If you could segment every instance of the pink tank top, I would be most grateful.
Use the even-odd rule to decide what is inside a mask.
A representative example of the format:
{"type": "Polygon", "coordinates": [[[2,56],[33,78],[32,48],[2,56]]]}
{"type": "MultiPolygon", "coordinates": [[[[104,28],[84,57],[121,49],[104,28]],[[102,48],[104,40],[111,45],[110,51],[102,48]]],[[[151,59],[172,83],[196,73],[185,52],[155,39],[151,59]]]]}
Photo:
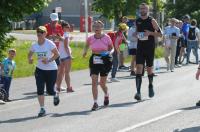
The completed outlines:
{"type": "Polygon", "coordinates": [[[92,51],[95,52],[107,51],[110,45],[111,46],[112,45],[112,41],[110,37],[107,35],[105,33],[103,37],[98,39],[93,36],[95,35],[93,35],[89,37],[88,36],[87,42],[89,45],[92,51]]]}

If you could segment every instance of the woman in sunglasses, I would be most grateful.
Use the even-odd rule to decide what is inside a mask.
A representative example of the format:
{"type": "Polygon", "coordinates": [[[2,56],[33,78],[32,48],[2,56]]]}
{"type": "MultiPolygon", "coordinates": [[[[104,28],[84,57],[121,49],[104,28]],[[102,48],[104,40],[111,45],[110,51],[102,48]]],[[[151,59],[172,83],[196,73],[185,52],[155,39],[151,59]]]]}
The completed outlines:
{"type": "Polygon", "coordinates": [[[52,41],[45,38],[47,33],[47,29],[43,26],[41,26],[37,28],[37,38],[38,38],[37,42],[32,45],[28,54],[28,60],[29,64],[32,64],[33,62],[33,54],[36,53],[37,57],[37,64],[35,72],[36,85],[37,87],[38,100],[41,108],[39,114],[38,112],[38,117],[44,116],[46,113],[44,106],[44,90],[46,84],[46,90],[48,94],[54,96],[54,104],[55,106],[59,104],[59,98],[54,89],[55,81],[56,83],[57,74],[57,70],[58,68],[56,64],[55,59],[57,59],[59,55],[58,51],[55,44],[52,41]]]}
{"type": "Polygon", "coordinates": [[[98,105],[97,101],[98,95],[98,90],[97,88],[98,84],[98,79],[100,74],[100,85],[105,95],[104,98],[104,106],[107,106],[109,103],[109,98],[108,89],[106,85],[107,78],[108,74],[111,69],[112,65],[112,59],[111,55],[113,52],[114,51],[111,38],[107,35],[102,32],[104,24],[100,21],[95,21],[93,27],[95,33],[88,38],[87,41],[83,55],[83,57],[85,57],[87,53],[89,46],[92,51],[92,54],[89,61],[90,75],[92,79],[92,90],[94,102],[94,104],[92,108],[93,111],[98,109],[98,105]]]}

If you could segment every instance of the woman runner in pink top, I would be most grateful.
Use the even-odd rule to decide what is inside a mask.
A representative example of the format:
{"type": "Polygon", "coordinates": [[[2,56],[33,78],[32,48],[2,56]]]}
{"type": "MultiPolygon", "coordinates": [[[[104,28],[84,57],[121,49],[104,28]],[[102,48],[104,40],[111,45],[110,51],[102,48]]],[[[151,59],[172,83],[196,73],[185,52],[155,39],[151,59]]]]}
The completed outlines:
{"type": "Polygon", "coordinates": [[[112,59],[111,55],[113,52],[114,51],[112,41],[110,37],[102,32],[104,24],[100,21],[95,21],[93,27],[95,34],[88,37],[86,45],[84,50],[83,57],[85,57],[89,48],[92,50],[92,54],[89,61],[90,75],[92,79],[92,90],[94,102],[94,104],[92,108],[92,112],[93,111],[98,109],[97,97],[98,99],[98,90],[97,88],[98,84],[98,79],[100,74],[100,85],[105,95],[104,100],[104,106],[107,106],[109,103],[109,98],[108,89],[106,85],[107,78],[108,74],[112,67],[112,59]]]}

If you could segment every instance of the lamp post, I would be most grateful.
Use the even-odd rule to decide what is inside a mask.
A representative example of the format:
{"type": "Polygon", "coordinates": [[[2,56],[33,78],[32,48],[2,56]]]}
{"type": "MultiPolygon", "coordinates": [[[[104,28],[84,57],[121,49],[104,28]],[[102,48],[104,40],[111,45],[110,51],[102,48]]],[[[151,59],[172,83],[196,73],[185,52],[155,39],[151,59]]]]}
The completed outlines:
{"type": "Polygon", "coordinates": [[[85,16],[85,27],[86,39],[87,41],[88,35],[88,0],[84,0],[85,16]]]}
{"type": "Polygon", "coordinates": [[[173,0],[173,4],[175,5],[176,4],[176,0],[173,0]]]}

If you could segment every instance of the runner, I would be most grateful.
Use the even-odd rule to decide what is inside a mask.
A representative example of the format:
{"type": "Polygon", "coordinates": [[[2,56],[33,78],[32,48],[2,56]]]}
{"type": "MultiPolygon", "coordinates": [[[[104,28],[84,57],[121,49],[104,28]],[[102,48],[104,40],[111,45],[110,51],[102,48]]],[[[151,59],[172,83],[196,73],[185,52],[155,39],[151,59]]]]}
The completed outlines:
{"type": "Polygon", "coordinates": [[[139,17],[136,21],[136,25],[137,33],[134,35],[138,37],[137,53],[136,64],[136,84],[137,92],[135,96],[136,101],[137,100],[141,100],[141,95],[140,91],[142,82],[142,77],[143,65],[146,62],[147,69],[149,82],[149,97],[153,97],[154,96],[153,81],[153,64],[154,60],[155,42],[155,38],[153,37],[162,37],[162,32],[156,21],[156,20],[149,16],[149,7],[146,3],[142,3],[140,6],[140,19],[139,17]]]}
{"type": "Polygon", "coordinates": [[[133,76],[137,75],[136,74],[135,71],[136,63],[136,59],[137,45],[137,38],[132,35],[136,32],[136,27],[135,22],[132,26],[132,27],[129,28],[128,33],[128,43],[129,55],[133,56],[132,57],[131,64],[131,71],[130,75],[133,76]]]}
{"type": "MultiPolygon", "coordinates": [[[[47,38],[53,41],[56,45],[56,46],[58,50],[59,46],[60,41],[63,41],[62,37],[64,33],[63,34],[62,26],[57,22],[59,21],[58,14],[56,13],[51,13],[50,16],[51,22],[46,24],[45,23],[46,30],[47,28],[47,33],[46,38],[47,38]]],[[[59,75],[60,71],[59,73],[60,58],[59,57],[55,60],[58,67],[58,74],[57,76],[61,76],[59,75]]],[[[67,90],[65,88],[61,88],[61,89],[63,90],[67,90]]],[[[59,80],[57,80],[56,83],[57,84],[58,81],[61,81],[59,80]]],[[[55,87],[57,88],[59,90],[60,88],[55,87]]],[[[58,77],[56,78],[60,79],[58,77]]]]}
{"type": "Polygon", "coordinates": [[[177,47],[177,41],[179,38],[180,34],[180,30],[177,26],[176,28],[176,24],[178,21],[174,18],[173,18],[169,21],[171,22],[170,26],[165,27],[164,33],[165,45],[165,60],[167,64],[167,71],[171,70],[171,72],[174,72],[175,63],[175,59],[177,47]],[[169,58],[170,56],[170,60],[169,58]]]}
{"type": "Polygon", "coordinates": [[[64,76],[65,76],[65,80],[67,87],[67,92],[74,92],[74,90],[73,90],[70,82],[70,78],[71,62],[72,57],[71,53],[71,49],[69,45],[70,41],[69,30],[70,32],[70,27],[69,23],[68,23],[64,21],[62,23],[62,28],[64,32],[64,43],[62,40],[59,45],[60,61],[61,61],[60,68],[58,72],[57,87],[58,91],[60,91],[61,84],[64,76]]]}
{"type": "Polygon", "coordinates": [[[6,102],[10,102],[11,100],[9,98],[9,94],[11,82],[13,77],[13,73],[16,66],[15,61],[13,60],[16,55],[16,50],[14,49],[10,49],[8,52],[8,57],[3,60],[1,66],[1,71],[2,69],[1,73],[2,73],[1,81],[3,85],[3,88],[6,92],[6,96],[4,101],[6,102]]]}
{"type": "Polygon", "coordinates": [[[95,21],[93,27],[95,34],[88,37],[86,45],[83,53],[83,57],[85,57],[87,53],[89,46],[92,51],[92,54],[89,61],[90,74],[92,81],[92,90],[94,102],[94,104],[92,108],[92,112],[93,111],[98,109],[98,105],[97,101],[98,97],[98,90],[97,88],[98,84],[98,79],[100,74],[100,85],[105,95],[104,98],[104,106],[110,105],[109,104],[109,96],[108,89],[106,85],[107,78],[108,74],[111,69],[112,65],[112,59],[111,55],[114,50],[113,51],[112,41],[110,37],[102,32],[104,25],[101,21],[97,20],[99,21],[95,21]]]}
{"type": "Polygon", "coordinates": [[[37,28],[37,35],[38,41],[32,45],[28,54],[28,60],[29,64],[32,64],[33,62],[33,54],[36,53],[37,55],[38,62],[36,67],[35,74],[36,83],[37,89],[38,99],[41,109],[40,107],[40,112],[38,113],[38,117],[44,116],[46,113],[44,106],[44,89],[46,84],[46,89],[48,94],[54,96],[54,104],[55,106],[59,104],[59,97],[56,93],[54,89],[55,81],[56,83],[57,73],[57,66],[55,60],[56,59],[58,58],[59,54],[57,49],[54,43],[51,41],[45,38],[47,33],[47,29],[43,26],[41,26],[37,28]]]}
{"type": "MultiPolygon", "coordinates": [[[[200,65],[199,63],[198,69],[196,73],[196,79],[199,80],[200,72],[200,65]]],[[[200,99],[196,104],[196,106],[200,106],[200,99]]]]}

